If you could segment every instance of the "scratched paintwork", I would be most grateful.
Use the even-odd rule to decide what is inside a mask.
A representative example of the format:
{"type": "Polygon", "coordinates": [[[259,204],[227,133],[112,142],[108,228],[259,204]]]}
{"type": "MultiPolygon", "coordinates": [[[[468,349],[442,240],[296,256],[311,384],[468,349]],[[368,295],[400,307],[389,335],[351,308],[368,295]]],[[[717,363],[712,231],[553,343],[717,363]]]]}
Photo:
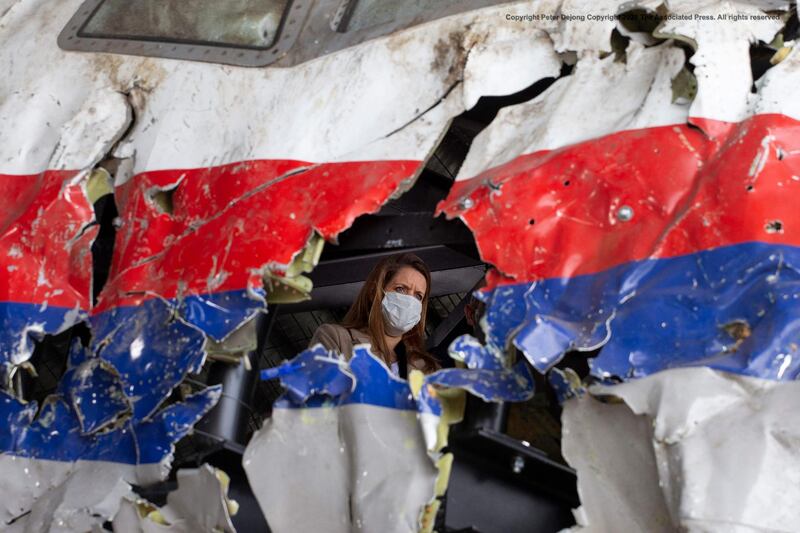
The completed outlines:
{"type": "MultiPolygon", "coordinates": [[[[693,23],[665,22],[660,31],[689,36],[697,50],[693,58],[699,93],[692,102],[673,101],[670,80],[681,72],[684,54],[671,40],[647,48],[631,40],[624,64],[613,57],[580,57],[572,75],[560,79],[532,101],[508,108],[474,142],[453,190],[440,209],[450,216],[460,216],[474,232],[482,257],[496,267],[490,285],[487,336],[500,342],[509,335],[537,369],[547,371],[569,350],[603,350],[590,364],[596,377],[638,377],[671,367],[696,364],[775,379],[794,379],[800,367],[794,354],[798,339],[791,310],[800,296],[796,290],[797,212],[787,199],[799,185],[800,161],[797,156],[800,110],[787,85],[800,75],[796,50],[767,72],[751,94],[747,61],[748,43],[755,38],[770,42],[781,22],[758,20],[750,24],[702,31],[693,23]],[[732,334],[730,325],[745,322],[747,336],[732,334]],[[605,112],[591,121],[580,122],[594,106],[605,112]],[[591,87],[597,96],[571,102],[591,87]],[[710,94],[725,94],[723,105],[710,94]],[[737,84],[726,87],[727,78],[736,78],[737,84]]],[[[743,14],[752,14],[754,7],[733,6],[743,14]]],[[[735,9],[727,5],[715,8],[722,13],[735,9]]],[[[697,14],[708,14],[714,9],[704,6],[697,14]]]]}
{"type": "MultiPolygon", "coordinates": [[[[469,368],[444,369],[429,375],[412,377],[410,382],[399,379],[363,345],[356,347],[353,358],[347,362],[318,344],[278,367],[262,371],[262,379],[279,378],[286,391],[274,404],[272,417],[252,439],[245,454],[245,468],[270,525],[276,531],[309,531],[322,527],[328,531],[411,531],[417,519],[434,500],[433,481],[442,456],[441,448],[446,442],[447,424],[454,422],[447,414],[448,389],[463,389],[491,401],[517,401],[529,398],[533,388],[533,379],[524,364],[509,369],[477,342],[459,346],[459,356],[469,368]],[[287,484],[279,485],[270,482],[272,478],[285,479],[287,484]],[[328,473],[323,482],[318,475],[322,469],[328,473]],[[297,493],[304,493],[304,500],[293,497],[297,493]]],[[[440,483],[446,487],[446,476],[440,483]]]]}
{"type": "MultiPolygon", "coordinates": [[[[725,311],[699,320],[691,350],[673,343],[695,316],[663,320],[685,288],[687,265],[676,263],[663,275],[651,262],[755,238],[761,244],[793,247],[794,216],[784,202],[796,174],[797,101],[786,97],[798,79],[797,52],[787,52],[750,93],[749,42],[770,40],[781,24],[768,20],[724,31],[676,21],[660,27],[661,34],[691,42],[698,90],[693,102],[673,101],[672,79],[685,69],[685,53],[668,40],[647,48],[648,39],[633,39],[622,63],[609,54],[613,20],[590,25],[575,19],[503,23],[507,14],[581,11],[575,2],[526,2],[446,18],[290,68],[264,70],[103,54],[64,53],[52,40],[81,2],[0,2],[0,63],[8,67],[0,85],[0,187],[7,191],[1,239],[4,261],[2,362],[12,371],[30,357],[36,339],[86,320],[96,335],[86,353],[76,354],[58,393],[34,421],[34,411],[7,394],[9,428],[3,462],[44,460],[59,473],[24,479],[15,492],[43,505],[32,517],[52,516],[58,501],[40,497],[49,485],[74,495],[86,482],[62,483],[82,460],[105,471],[103,484],[119,503],[111,472],[121,465],[156,466],[146,479],[163,477],[173,443],[212,403],[214,391],[164,409],[159,407],[188,372],[202,368],[205,340],[221,341],[265,308],[264,275],[278,281],[296,257],[317,235],[332,241],[360,215],[377,211],[387,200],[409,188],[452,119],[484,95],[505,95],[560,72],[561,62],[577,62],[574,71],[531,102],[506,109],[476,140],[443,211],[468,222],[484,258],[496,266],[486,295],[485,346],[463,339],[453,352],[477,371],[440,373],[440,384],[462,387],[489,399],[528,397],[532,388],[528,370],[510,368],[507,351],[515,343],[540,371],[551,367],[566,349],[605,347],[594,372],[632,377],[726,352],[732,369],[786,379],[795,375],[797,357],[791,358],[794,273],[789,250],[745,250],[750,261],[695,260],[699,276],[712,266],[739,269],[748,275],[707,277],[702,294],[680,305],[725,311]],[[114,159],[115,195],[120,215],[111,276],[94,308],[90,303],[90,247],[94,234],[85,181],[98,162],[114,159]],[[17,430],[60,423],[77,439],[66,455],[17,439],[17,430]],[[97,466],[131,428],[168,428],[161,438],[137,444],[135,455],[97,466]],[[768,294],[781,303],[763,314],[752,293],[768,294]],[[666,280],[657,292],[646,289],[666,280]]],[[[419,391],[419,405],[427,406],[410,444],[425,451],[437,441],[437,396],[428,385],[419,391]]],[[[674,13],[724,9],[758,14],[758,4],[671,2],[674,13]]],[[[427,456],[418,463],[422,492],[432,486],[435,469],[427,456]]],[[[115,505],[87,506],[81,512],[63,506],[63,518],[86,516],[89,506],[111,518],[115,505]]],[[[597,13],[615,13],[622,3],[612,0],[596,4],[597,13]]],[[[355,441],[365,426],[352,426],[355,441]]]]}
{"type": "MultiPolygon", "coordinates": [[[[53,4],[45,1],[11,2],[0,18],[0,62],[9,67],[0,87],[0,164],[4,184],[20,183],[32,200],[53,207],[54,227],[39,226],[40,211],[34,205],[10,221],[10,235],[17,239],[29,218],[31,239],[64,234],[47,249],[59,259],[49,261],[39,248],[25,248],[19,262],[30,282],[12,284],[21,294],[8,296],[3,305],[15,322],[5,329],[4,362],[16,365],[30,357],[35,339],[85,320],[95,334],[87,352],[74,360],[46,414],[93,440],[101,432],[109,438],[121,438],[129,428],[159,421],[164,400],[189,372],[200,370],[205,358],[204,340],[221,341],[265,308],[264,275],[276,284],[298,255],[317,235],[332,241],[361,214],[376,212],[389,198],[409,188],[450,121],[467,107],[461,80],[468,78],[469,106],[481,95],[515,91],[540,75],[511,67],[517,78],[510,84],[503,69],[483,78],[480,73],[500,50],[492,41],[522,40],[524,29],[501,30],[468,13],[392,35],[289,69],[256,70],[217,65],[103,54],[64,53],[51,41],[81,2],[72,0],[53,4]],[[86,180],[98,164],[113,170],[115,184],[114,197],[120,213],[110,276],[95,305],[90,304],[90,246],[94,233],[86,180]],[[51,278],[61,284],[59,294],[40,294],[51,278]],[[67,208],[74,210],[74,223],[64,218],[67,208]],[[13,59],[28,56],[37,60],[23,64],[13,59]],[[46,310],[55,315],[45,321],[40,315],[46,310]]],[[[5,459],[28,453],[30,461],[45,460],[69,470],[71,461],[96,461],[106,445],[103,439],[94,448],[78,447],[65,456],[46,446],[28,448],[22,442],[6,448],[5,459]]],[[[127,459],[135,465],[161,464],[171,457],[170,445],[181,433],[174,433],[162,444],[141,442],[136,455],[127,459]]],[[[209,406],[188,402],[175,406],[193,421],[209,406]]],[[[70,495],[79,485],[63,485],[70,495]]]]}
{"type": "MultiPolygon", "coordinates": [[[[572,74],[561,78],[533,100],[501,110],[496,120],[475,139],[442,212],[462,219],[472,230],[483,258],[495,266],[481,299],[488,305],[483,323],[487,344],[518,347],[537,370],[546,374],[564,406],[563,454],[577,470],[582,507],[576,510],[577,531],[634,530],[794,530],[797,526],[789,501],[795,497],[796,478],[785,467],[797,461],[797,447],[784,437],[796,431],[797,419],[789,413],[800,365],[797,354],[800,337],[796,317],[799,300],[800,222],[792,199],[800,186],[800,111],[793,87],[800,77],[800,55],[777,44],[772,68],[754,82],[750,69],[750,45],[756,41],[771,42],[784,23],[762,16],[760,9],[786,9],[789,3],[679,3],[670,3],[671,11],[689,17],[665,22],[651,35],[635,36],[620,55],[579,54],[572,74]],[[553,368],[570,351],[600,351],[590,359],[591,381],[604,380],[609,385],[589,388],[571,368],[553,368]],[[672,39],[691,46],[694,90],[675,97],[673,79],[687,77],[686,54],[672,39]],[[705,25],[694,16],[743,15],[751,22],[705,25]]],[[[566,32],[561,39],[581,38],[577,32],[566,32]]]]}

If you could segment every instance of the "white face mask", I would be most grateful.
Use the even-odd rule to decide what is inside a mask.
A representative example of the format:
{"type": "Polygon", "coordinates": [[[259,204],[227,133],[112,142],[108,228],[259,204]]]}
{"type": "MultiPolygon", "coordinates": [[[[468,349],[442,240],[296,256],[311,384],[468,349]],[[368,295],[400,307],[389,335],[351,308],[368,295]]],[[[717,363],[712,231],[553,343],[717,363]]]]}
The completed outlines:
{"type": "Polygon", "coordinates": [[[382,301],[382,311],[387,334],[397,337],[402,335],[410,330],[420,321],[422,308],[421,302],[415,297],[395,292],[386,292],[382,301]]]}

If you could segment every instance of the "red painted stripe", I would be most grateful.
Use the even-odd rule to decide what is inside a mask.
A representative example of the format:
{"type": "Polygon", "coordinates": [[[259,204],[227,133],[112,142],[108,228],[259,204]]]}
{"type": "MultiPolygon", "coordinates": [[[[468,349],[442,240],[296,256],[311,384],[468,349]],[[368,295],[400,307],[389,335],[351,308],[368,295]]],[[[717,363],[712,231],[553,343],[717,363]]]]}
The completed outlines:
{"type": "Polygon", "coordinates": [[[553,151],[525,155],[470,180],[457,183],[446,200],[438,208],[450,217],[460,216],[473,231],[483,258],[497,267],[508,278],[495,274],[493,283],[528,281],[595,273],[629,261],[677,256],[726,245],[752,241],[800,245],[800,212],[792,199],[800,196],[800,122],[783,115],[758,115],[738,124],[692,119],[702,130],[685,125],[625,131],[553,151]],[[621,206],[633,207],[634,219],[621,223],[615,215],[621,206]],[[778,220],[782,229],[778,233],[767,229],[778,220]]]}
{"type": "Polygon", "coordinates": [[[101,296],[96,312],[115,306],[136,304],[155,295],[171,299],[181,294],[199,294],[243,289],[258,281],[252,278],[255,270],[269,264],[288,264],[294,255],[305,246],[314,229],[329,240],[351,225],[356,216],[377,211],[404,181],[414,176],[422,163],[418,161],[375,161],[314,164],[295,161],[251,161],[203,169],[159,171],[137,175],[117,190],[116,196],[123,226],[118,233],[111,276],[101,296]],[[176,184],[170,213],[161,212],[150,198],[155,188],[176,184]]]}
{"type": "Polygon", "coordinates": [[[16,175],[0,174],[0,255],[3,263],[0,267],[0,301],[8,302],[42,304],[46,302],[48,306],[88,309],[91,274],[91,260],[90,245],[96,233],[96,228],[83,231],[86,225],[93,220],[93,210],[80,185],[70,185],[68,181],[76,175],[76,171],[48,171],[34,175],[16,175]]]}

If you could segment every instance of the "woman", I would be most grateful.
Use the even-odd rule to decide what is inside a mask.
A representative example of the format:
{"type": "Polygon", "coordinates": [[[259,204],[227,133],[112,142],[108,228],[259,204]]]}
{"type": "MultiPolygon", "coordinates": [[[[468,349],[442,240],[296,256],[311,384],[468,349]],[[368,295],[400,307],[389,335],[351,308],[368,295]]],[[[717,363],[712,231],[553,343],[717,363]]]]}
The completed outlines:
{"type": "Polygon", "coordinates": [[[438,369],[438,363],[424,348],[425,317],[430,293],[431,276],[428,268],[420,258],[410,253],[402,253],[382,259],[370,273],[341,325],[325,324],[318,328],[311,339],[310,346],[321,344],[327,349],[341,354],[349,360],[352,355],[354,345],[366,343],[371,345],[372,353],[382,359],[392,370],[395,375],[405,378],[409,369],[417,369],[427,373],[438,369]]]}

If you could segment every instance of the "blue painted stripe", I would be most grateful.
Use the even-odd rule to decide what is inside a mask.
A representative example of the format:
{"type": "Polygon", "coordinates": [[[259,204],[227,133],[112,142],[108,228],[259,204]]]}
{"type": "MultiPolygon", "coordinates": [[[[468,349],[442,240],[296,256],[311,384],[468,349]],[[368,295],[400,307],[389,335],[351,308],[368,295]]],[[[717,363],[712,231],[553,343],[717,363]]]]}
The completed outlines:
{"type": "Polygon", "coordinates": [[[0,364],[11,362],[15,355],[32,354],[36,341],[41,339],[44,334],[54,334],[59,332],[64,328],[86,319],[86,311],[69,308],[49,306],[38,304],[7,302],[0,302],[0,364]]]}
{"type": "MultiPolygon", "coordinates": [[[[210,295],[187,297],[180,301],[152,298],[139,305],[113,308],[88,318],[93,334],[91,345],[85,350],[76,343],[70,354],[68,368],[59,385],[58,390],[33,421],[34,410],[5,395],[1,403],[0,420],[6,419],[6,430],[0,432],[1,451],[21,456],[63,461],[100,460],[134,464],[162,461],[170,449],[215,402],[218,392],[210,391],[193,399],[159,410],[174,388],[191,372],[198,372],[204,359],[205,332],[222,338],[263,308],[264,302],[242,290],[210,295]],[[105,432],[114,422],[129,417],[122,427],[105,432]]],[[[31,324],[44,324],[44,332],[55,332],[73,310],[24,304],[0,304],[5,329],[0,340],[8,355],[16,350],[17,337],[31,324]]]]}
{"type": "Polygon", "coordinates": [[[156,413],[150,420],[142,422],[131,419],[118,430],[88,435],[82,434],[77,414],[63,398],[53,397],[45,404],[36,420],[32,420],[36,405],[24,404],[0,390],[0,420],[9,422],[0,439],[1,452],[23,457],[69,462],[80,460],[106,461],[127,464],[156,464],[167,457],[173,444],[188,433],[191,428],[216,402],[221,392],[218,386],[189,397],[183,402],[171,405],[156,413]]]}
{"type": "Polygon", "coordinates": [[[207,335],[218,341],[224,338],[258,313],[266,309],[266,295],[262,288],[252,291],[243,289],[188,296],[181,299],[179,303],[173,300],[173,305],[178,305],[178,313],[188,323],[201,330],[207,335]]]}
{"type": "Polygon", "coordinates": [[[279,378],[286,389],[285,394],[275,402],[274,408],[293,409],[363,405],[441,415],[442,407],[432,385],[450,388],[462,388],[489,401],[523,401],[531,397],[534,385],[533,378],[522,361],[513,368],[499,367],[497,359],[472,338],[462,343],[462,350],[473,367],[466,369],[444,369],[426,376],[419,398],[413,398],[408,382],[395,377],[390,370],[363,346],[356,347],[352,358],[347,364],[319,345],[300,354],[291,361],[276,368],[262,371],[262,379],[279,378]]]}
{"type": "Polygon", "coordinates": [[[744,243],[672,258],[633,262],[596,274],[499,287],[485,296],[490,341],[499,345],[512,338],[537,369],[544,371],[557,363],[565,352],[574,349],[587,350],[603,346],[600,355],[592,361],[592,373],[600,377],[618,376],[624,379],[645,376],[667,368],[702,365],[721,370],[776,380],[794,380],[800,375],[800,247],[761,243],[744,243]]]}
{"type": "Polygon", "coordinates": [[[126,394],[132,401],[134,419],[142,419],[148,416],[155,410],[187,373],[199,371],[204,356],[203,351],[204,338],[202,333],[178,320],[170,303],[157,299],[151,299],[136,307],[119,307],[91,317],[93,336],[91,351],[110,364],[118,371],[126,394]]]}
{"type": "Polygon", "coordinates": [[[274,408],[312,408],[360,404],[403,410],[418,411],[417,405],[413,398],[408,382],[394,377],[389,369],[363,347],[357,347],[349,364],[337,364],[335,355],[326,351],[321,345],[302,353],[285,366],[285,371],[266,372],[264,378],[280,377],[282,384],[287,387],[287,393],[275,402],[274,408]],[[326,364],[312,364],[311,360],[316,357],[325,357],[330,362],[326,364]]]}
{"type": "Polygon", "coordinates": [[[263,309],[263,301],[253,300],[245,289],[210,295],[187,297],[180,301],[155,298],[147,300],[137,306],[116,307],[91,317],[90,321],[93,333],[92,351],[109,363],[119,372],[125,387],[125,392],[132,400],[135,418],[142,419],[150,415],[188,374],[199,372],[204,358],[205,333],[221,339],[263,309]]]}

